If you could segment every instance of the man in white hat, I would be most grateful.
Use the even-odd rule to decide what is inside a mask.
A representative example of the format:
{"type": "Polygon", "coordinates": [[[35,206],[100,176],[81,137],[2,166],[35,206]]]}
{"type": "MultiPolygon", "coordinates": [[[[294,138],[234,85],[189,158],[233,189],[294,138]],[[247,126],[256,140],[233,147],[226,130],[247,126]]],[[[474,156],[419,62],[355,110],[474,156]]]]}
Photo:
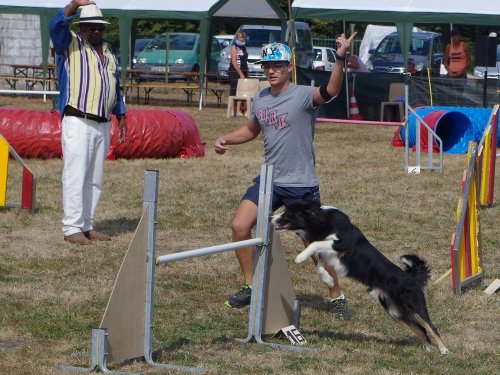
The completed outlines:
{"type": "MultiPolygon", "coordinates": [[[[336,66],[331,75],[328,84],[321,87],[302,86],[289,82],[293,70],[291,49],[283,43],[271,43],[263,47],[260,61],[270,87],[262,90],[254,97],[251,118],[246,124],[218,138],[214,145],[216,153],[223,154],[233,145],[243,144],[257,138],[262,132],[264,143],[265,163],[274,165],[272,211],[301,200],[308,193],[313,199],[320,200],[319,183],[315,168],[315,158],[313,145],[317,108],[335,98],[339,93],[342,85],[347,51],[356,32],[347,39],[343,34],[337,38],[336,66]]],[[[256,225],[258,210],[258,200],[260,179],[257,175],[253,184],[243,196],[232,220],[232,241],[242,241],[250,238],[252,229],[256,225]]],[[[232,308],[240,308],[250,304],[254,262],[252,248],[236,249],[236,255],[242,271],[245,283],[239,291],[226,299],[225,305],[232,308]]],[[[351,314],[348,308],[347,300],[341,291],[334,269],[329,267],[328,271],[334,280],[334,286],[329,289],[329,296],[326,301],[329,309],[340,319],[350,319],[351,314]]]]}
{"type": "Polygon", "coordinates": [[[64,165],[62,176],[64,217],[62,221],[64,240],[79,245],[88,245],[95,241],[108,241],[112,237],[94,230],[94,214],[102,191],[104,163],[110,142],[110,119],[112,113],[117,117],[119,126],[119,142],[124,142],[126,134],[126,109],[120,91],[118,62],[103,38],[106,23],[99,8],[90,0],[73,0],[64,8],[59,10],[50,25],[50,36],[55,49],[60,93],[59,98],[62,121],[62,132],[61,137],[64,165]],[[79,34],[72,32],[69,27],[80,6],[79,34]]]}

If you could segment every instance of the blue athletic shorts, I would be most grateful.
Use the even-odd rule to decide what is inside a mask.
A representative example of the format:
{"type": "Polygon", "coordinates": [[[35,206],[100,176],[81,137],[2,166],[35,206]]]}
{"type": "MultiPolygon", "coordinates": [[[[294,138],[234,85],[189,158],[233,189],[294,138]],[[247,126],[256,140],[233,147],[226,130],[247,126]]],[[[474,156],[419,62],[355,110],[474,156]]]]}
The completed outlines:
{"type": "MultiPolygon", "coordinates": [[[[311,193],[313,200],[320,200],[319,186],[307,187],[285,187],[273,185],[272,212],[281,207],[289,205],[298,201],[302,200],[306,193],[311,193]]],[[[242,200],[249,200],[258,205],[259,193],[260,175],[254,178],[254,185],[247,189],[246,193],[243,196],[242,200]]]]}

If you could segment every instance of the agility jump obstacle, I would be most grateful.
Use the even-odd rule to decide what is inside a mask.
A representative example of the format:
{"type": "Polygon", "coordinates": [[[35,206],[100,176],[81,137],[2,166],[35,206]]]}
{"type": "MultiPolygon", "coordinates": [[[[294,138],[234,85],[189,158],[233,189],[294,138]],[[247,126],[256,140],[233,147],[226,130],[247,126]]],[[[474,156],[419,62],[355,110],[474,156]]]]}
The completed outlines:
{"type": "Polygon", "coordinates": [[[456,297],[460,297],[464,288],[481,283],[484,275],[481,263],[481,246],[479,212],[481,206],[491,207],[493,200],[496,153],[496,147],[498,123],[498,105],[496,105],[492,112],[487,125],[479,143],[470,142],[467,157],[467,168],[464,172],[462,183],[462,195],[459,200],[456,214],[457,222],[457,227],[450,244],[452,286],[455,292],[456,297]]]}
{"type": "Polygon", "coordinates": [[[324,123],[338,123],[383,126],[393,126],[403,128],[405,133],[404,140],[405,151],[404,152],[404,169],[410,174],[419,174],[423,170],[437,171],[442,173],[443,169],[443,142],[428,123],[421,117],[415,111],[408,103],[409,93],[408,82],[405,80],[405,94],[404,119],[399,122],[377,121],[367,121],[360,119],[351,119],[347,120],[341,119],[317,118],[317,122],[324,123]],[[415,137],[416,135],[415,150],[415,160],[411,162],[409,140],[409,123],[408,119],[410,114],[414,114],[416,120],[415,137]],[[427,163],[423,165],[421,156],[422,150],[421,140],[422,136],[427,136],[427,163]],[[433,146],[435,143],[439,152],[439,159],[436,161],[433,155],[433,146]],[[422,129],[427,132],[422,134],[422,129]]]}
{"type": "MultiPolygon", "coordinates": [[[[404,139],[405,143],[405,151],[404,155],[405,165],[405,170],[411,174],[420,174],[421,170],[437,171],[442,174],[443,170],[443,141],[427,123],[423,118],[419,116],[415,110],[405,102],[405,122],[403,123],[405,135],[404,139]],[[415,126],[415,135],[416,139],[415,144],[415,158],[414,165],[410,165],[411,162],[409,140],[409,115],[410,113],[414,115],[416,123],[415,126]],[[423,135],[427,137],[427,163],[422,165],[422,144],[421,140],[423,135]],[[437,145],[439,156],[439,158],[436,162],[433,155],[434,145],[437,145]],[[422,134],[422,128],[427,133],[422,134]]],[[[408,86],[406,85],[404,90],[408,91],[408,86]]]]}
{"type": "Polygon", "coordinates": [[[131,359],[142,358],[153,367],[197,373],[203,373],[208,370],[202,368],[181,366],[153,362],[153,349],[155,266],[181,260],[254,246],[254,272],[251,301],[248,320],[248,333],[246,337],[236,340],[242,343],[254,342],[278,348],[299,351],[317,351],[308,347],[265,342],[263,336],[277,333],[284,328],[293,325],[298,328],[300,321],[300,307],[294,292],[279,236],[275,233],[270,221],[273,183],[273,166],[264,164],[261,168],[261,181],[259,195],[256,237],[248,240],[164,255],[156,257],[156,236],[158,185],[158,170],[145,170],[143,213],[121,266],[105,312],[99,327],[92,330],[91,361],[89,368],[61,365],[60,368],[67,371],[90,372],[98,369],[106,373],[125,374],[121,372],[112,372],[107,367],[107,363],[119,363],[131,359]]]}
{"type": "Polygon", "coordinates": [[[35,208],[36,178],[24,161],[10,145],[4,137],[0,133],[0,207],[13,207],[27,209],[34,213],[35,208]],[[9,167],[9,154],[13,156],[16,161],[22,166],[22,173],[21,194],[20,203],[11,202],[7,202],[8,173],[9,167]]]}

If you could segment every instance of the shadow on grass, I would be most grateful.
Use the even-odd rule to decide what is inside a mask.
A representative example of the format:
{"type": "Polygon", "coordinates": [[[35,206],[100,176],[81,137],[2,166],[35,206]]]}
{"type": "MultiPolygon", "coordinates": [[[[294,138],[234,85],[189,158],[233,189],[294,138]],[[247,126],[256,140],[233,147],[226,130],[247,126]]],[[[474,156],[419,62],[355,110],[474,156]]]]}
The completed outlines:
{"type": "MultiPolygon", "coordinates": [[[[320,338],[356,342],[373,342],[382,343],[399,346],[414,346],[419,344],[420,342],[417,337],[413,337],[410,331],[408,331],[408,337],[406,338],[391,339],[391,337],[383,338],[373,335],[367,335],[362,333],[352,332],[338,332],[314,330],[308,330],[301,333],[305,333],[315,335],[320,338]]],[[[322,297],[314,295],[297,295],[297,298],[302,306],[319,311],[329,312],[331,310],[325,303],[322,297]]],[[[403,324],[395,320],[394,319],[394,325],[400,325],[403,324]]]]}
{"type": "Polygon", "coordinates": [[[139,224],[140,218],[131,219],[129,218],[119,218],[115,219],[107,220],[100,221],[96,223],[96,229],[111,236],[115,236],[121,234],[130,232],[134,232],[139,224]]]}
{"type": "Polygon", "coordinates": [[[295,297],[300,301],[301,306],[306,306],[309,308],[320,311],[329,311],[330,309],[326,303],[323,297],[316,295],[303,294],[299,294],[295,297]]]}
{"type": "Polygon", "coordinates": [[[152,353],[151,357],[156,363],[160,363],[163,361],[167,361],[168,359],[172,359],[171,356],[173,352],[180,350],[184,348],[191,343],[191,340],[184,338],[179,338],[173,341],[167,345],[164,345],[159,348],[155,349],[152,353]]]}
{"type": "Polygon", "coordinates": [[[383,338],[373,335],[369,335],[361,333],[355,332],[334,332],[330,331],[308,330],[304,330],[301,334],[314,335],[319,338],[342,341],[357,342],[373,342],[390,345],[399,346],[406,346],[410,347],[414,346],[419,345],[419,340],[410,336],[406,338],[402,338],[394,339],[389,337],[383,338]]]}
{"type": "MultiPolygon", "coordinates": [[[[153,362],[159,365],[166,364],[170,366],[185,366],[183,365],[170,363],[171,357],[173,352],[180,350],[184,348],[192,342],[186,338],[181,338],[169,344],[157,349],[153,350],[151,354],[151,358],[153,362]]],[[[131,365],[134,363],[145,363],[145,359],[142,355],[141,357],[132,358],[121,361],[113,364],[109,366],[109,369],[114,369],[119,367],[131,365]]]]}

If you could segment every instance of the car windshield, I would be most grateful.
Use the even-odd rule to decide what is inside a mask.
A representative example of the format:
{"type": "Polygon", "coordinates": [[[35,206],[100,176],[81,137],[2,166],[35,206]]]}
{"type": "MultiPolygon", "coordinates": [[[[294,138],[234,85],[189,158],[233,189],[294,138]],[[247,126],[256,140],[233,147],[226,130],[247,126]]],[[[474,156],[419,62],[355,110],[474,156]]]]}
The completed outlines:
{"type": "Polygon", "coordinates": [[[388,37],[384,39],[383,40],[377,49],[377,53],[382,54],[392,54],[401,53],[401,47],[400,49],[399,39],[395,37],[388,37]]]}
{"type": "Polygon", "coordinates": [[[136,55],[141,52],[144,48],[151,40],[152,39],[137,39],[135,43],[135,45],[134,54],[136,55]]]}
{"type": "Polygon", "coordinates": [[[261,47],[266,44],[274,42],[279,42],[281,37],[281,30],[259,29],[245,29],[246,37],[247,35],[246,42],[246,47],[261,47]]]}
{"type": "Polygon", "coordinates": [[[410,55],[426,56],[428,55],[430,43],[430,40],[418,39],[413,39],[411,40],[410,49],[410,55]]]}
{"type": "MultiPolygon", "coordinates": [[[[196,35],[188,34],[190,35],[180,34],[169,34],[169,46],[170,50],[193,50],[196,40],[196,35]]],[[[158,36],[148,45],[147,49],[152,49],[165,50],[167,46],[166,45],[166,38],[165,34],[158,36]]]]}
{"type": "MultiPolygon", "coordinates": [[[[401,54],[401,49],[398,37],[386,37],[381,43],[377,51],[378,54],[401,54]]],[[[412,38],[410,46],[410,54],[413,55],[424,56],[428,55],[430,42],[428,39],[412,38]]]]}

